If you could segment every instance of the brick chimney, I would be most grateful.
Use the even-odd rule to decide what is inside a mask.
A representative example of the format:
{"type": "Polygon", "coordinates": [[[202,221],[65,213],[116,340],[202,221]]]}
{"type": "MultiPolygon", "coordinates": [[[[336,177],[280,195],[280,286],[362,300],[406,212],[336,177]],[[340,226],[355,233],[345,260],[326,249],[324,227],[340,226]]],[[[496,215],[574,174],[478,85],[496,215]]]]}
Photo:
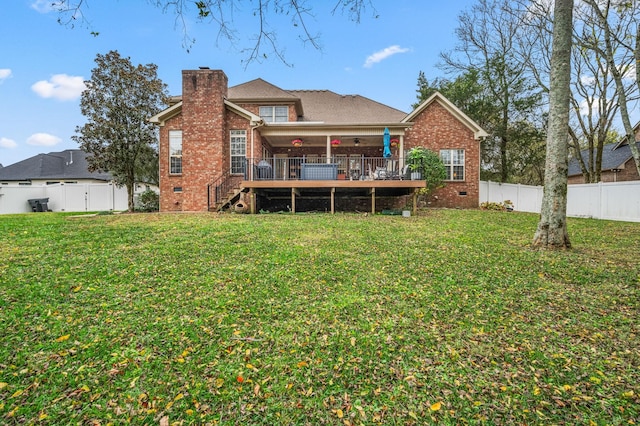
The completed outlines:
{"type": "Polygon", "coordinates": [[[224,101],[228,91],[228,78],[222,70],[212,70],[203,67],[197,70],[182,70],[182,86],[183,152],[182,160],[183,174],[183,211],[207,211],[207,185],[221,174],[226,144],[225,110],[224,101]]]}

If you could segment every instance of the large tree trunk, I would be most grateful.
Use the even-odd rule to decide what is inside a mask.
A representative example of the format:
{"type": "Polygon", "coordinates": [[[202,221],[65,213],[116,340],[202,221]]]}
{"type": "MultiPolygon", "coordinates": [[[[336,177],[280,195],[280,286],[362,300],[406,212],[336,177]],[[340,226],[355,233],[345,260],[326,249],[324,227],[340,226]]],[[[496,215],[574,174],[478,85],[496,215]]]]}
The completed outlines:
{"type": "Polygon", "coordinates": [[[128,212],[130,213],[134,212],[135,208],[134,199],[134,192],[135,184],[133,180],[129,180],[126,184],[128,199],[128,212]]]}
{"type": "Polygon", "coordinates": [[[540,220],[533,241],[533,246],[550,249],[570,248],[570,244],[566,221],[568,152],[569,103],[570,99],[571,57],[572,33],[573,0],[555,0],[555,7],[550,82],[550,104],[545,171],[545,181],[540,220]]]}

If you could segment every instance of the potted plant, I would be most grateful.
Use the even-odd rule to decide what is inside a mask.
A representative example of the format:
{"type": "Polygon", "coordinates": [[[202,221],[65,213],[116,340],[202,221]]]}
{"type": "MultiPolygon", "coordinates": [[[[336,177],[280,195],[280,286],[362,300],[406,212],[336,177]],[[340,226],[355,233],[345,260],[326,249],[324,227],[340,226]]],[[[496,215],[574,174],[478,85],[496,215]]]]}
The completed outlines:
{"type": "Polygon", "coordinates": [[[409,167],[412,172],[412,180],[423,179],[426,181],[426,187],[420,190],[419,197],[425,201],[434,190],[444,186],[444,182],[447,177],[446,169],[439,156],[435,152],[423,147],[413,147],[408,154],[409,167]],[[414,179],[414,173],[418,174],[420,177],[414,179]]]}
{"type": "Polygon", "coordinates": [[[425,147],[413,147],[409,152],[407,157],[409,168],[411,171],[411,180],[418,180],[422,178],[423,165],[425,161],[428,151],[425,147]]]}

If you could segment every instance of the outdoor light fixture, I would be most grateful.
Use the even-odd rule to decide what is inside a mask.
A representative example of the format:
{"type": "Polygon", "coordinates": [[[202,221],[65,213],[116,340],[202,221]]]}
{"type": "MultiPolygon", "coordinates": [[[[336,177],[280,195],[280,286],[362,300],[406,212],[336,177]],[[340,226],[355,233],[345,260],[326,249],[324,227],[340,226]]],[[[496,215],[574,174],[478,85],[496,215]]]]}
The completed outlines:
{"type": "Polygon", "coordinates": [[[360,141],[359,138],[354,138],[354,144],[355,146],[359,146],[360,141]]]}

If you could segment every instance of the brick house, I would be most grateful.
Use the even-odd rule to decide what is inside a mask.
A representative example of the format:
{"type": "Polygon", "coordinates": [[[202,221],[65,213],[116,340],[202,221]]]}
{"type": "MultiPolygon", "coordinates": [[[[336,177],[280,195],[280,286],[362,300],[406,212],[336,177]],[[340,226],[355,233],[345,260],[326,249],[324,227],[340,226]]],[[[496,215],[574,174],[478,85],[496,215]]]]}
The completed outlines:
{"type": "Polygon", "coordinates": [[[479,202],[480,141],[487,133],[439,93],[434,94],[409,114],[358,95],[342,95],[326,90],[284,90],[261,79],[230,87],[224,71],[203,69],[182,71],[182,95],[172,98],[169,107],[150,119],[159,126],[160,186],[160,211],[205,211],[232,207],[235,211],[280,210],[303,211],[378,211],[416,205],[417,193],[426,186],[424,180],[412,180],[406,153],[413,147],[421,145],[441,155],[448,172],[447,184],[435,192],[430,199],[430,206],[476,208],[479,202]]]}
{"type": "MultiPolygon", "coordinates": [[[[640,179],[626,136],[620,142],[608,144],[603,147],[601,167],[601,182],[635,181],[640,179]]],[[[585,183],[580,164],[577,158],[570,158],[568,168],[568,184],[580,184],[585,183]]],[[[640,150],[640,121],[634,128],[636,143],[640,150]]],[[[585,164],[588,164],[588,150],[582,150],[581,155],[585,164]]]]}

